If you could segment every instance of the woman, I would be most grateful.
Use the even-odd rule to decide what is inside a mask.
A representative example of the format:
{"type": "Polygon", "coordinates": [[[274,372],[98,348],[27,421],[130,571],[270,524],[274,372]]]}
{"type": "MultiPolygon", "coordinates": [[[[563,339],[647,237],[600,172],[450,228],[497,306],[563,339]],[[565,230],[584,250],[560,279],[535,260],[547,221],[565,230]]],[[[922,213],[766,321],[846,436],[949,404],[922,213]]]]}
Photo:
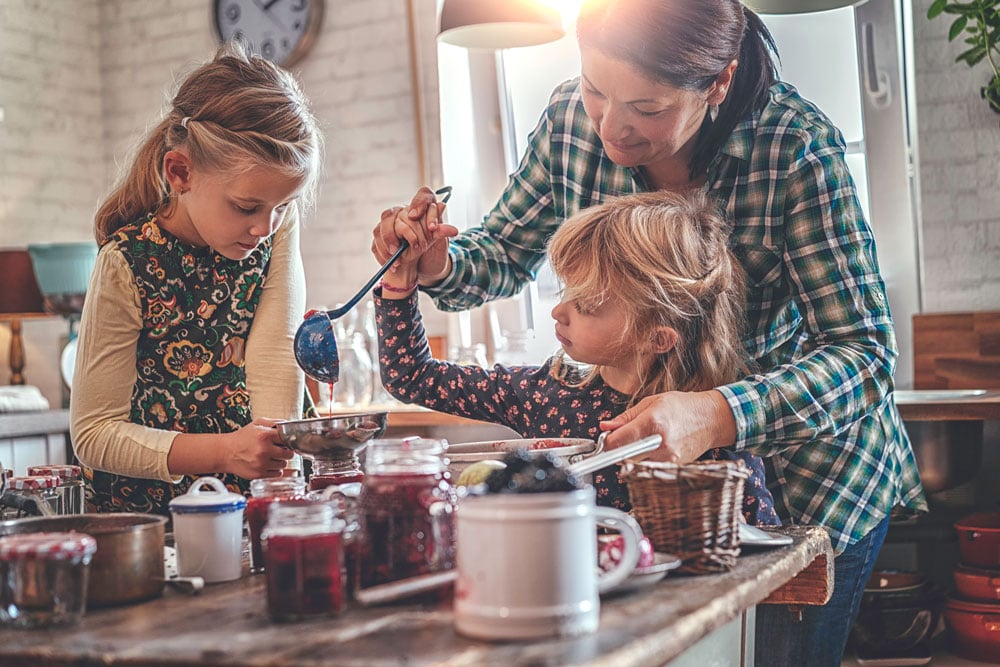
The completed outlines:
{"type": "MultiPolygon", "coordinates": [[[[536,275],[547,239],[567,216],[609,197],[638,191],[706,189],[733,222],[729,245],[748,273],[748,326],[743,343],[761,371],[743,380],[706,391],[668,392],[646,398],[601,427],[615,430],[606,443],[611,448],[655,432],[664,437],[658,458],[687,462],[713,447],[728,446],[762,455],[780,518],[786,523],[820,525],[829,530],[836,554],[834,595],[826,606],[804,609],[801,620],[782,607],[763,607],[757,619],[757,665],[839,665],[861,592],[879,552],[893,507],[914,511],[926,508],[911,448],[892,398],[896,344],[871,230],[865,220],[844,158],[845,140],[823,113],[776,77],[773,40],[759,18],[737,0],[589,0],[577,20],[582,76],[557,87],[504,194],[482,225],[448,241],[458,231],[443,224],[419,263],[419,283],[443,310],[459,310],[517,292],[536,275]]],[[[399,235],[418,241],[405,225],[394,225],[394,211],[386,211],[374,235],[373,249],[382,260],[397,247],[399,235]]],[[[409,204],[410,220],[420,220],[434,196],[422,188],[409,204]]]]}

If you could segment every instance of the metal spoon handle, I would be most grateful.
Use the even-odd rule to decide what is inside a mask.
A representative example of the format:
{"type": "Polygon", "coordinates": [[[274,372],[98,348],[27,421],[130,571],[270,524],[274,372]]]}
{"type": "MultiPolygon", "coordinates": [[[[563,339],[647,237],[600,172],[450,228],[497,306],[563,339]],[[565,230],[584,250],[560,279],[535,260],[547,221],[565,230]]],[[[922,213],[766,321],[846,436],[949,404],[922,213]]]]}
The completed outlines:
{"type": "Polygon", "coordinates": [[[403,238],[399,247],[366,284],[348,302],[333,310],[327,311],[327,314],[330,319],[337,319],[352,309],[373,287],[378,280],[380,280],[397,259],[409,248],[409,242],[403,238]]]}
{"type": "Polygon", "coordinates": [[[567,466],[568,470],[579,475],[592,473],[607,466],[656,449],[662,441],[662,437],[658,435],[651,435],[618,448],[604,452],[567,466]]]}

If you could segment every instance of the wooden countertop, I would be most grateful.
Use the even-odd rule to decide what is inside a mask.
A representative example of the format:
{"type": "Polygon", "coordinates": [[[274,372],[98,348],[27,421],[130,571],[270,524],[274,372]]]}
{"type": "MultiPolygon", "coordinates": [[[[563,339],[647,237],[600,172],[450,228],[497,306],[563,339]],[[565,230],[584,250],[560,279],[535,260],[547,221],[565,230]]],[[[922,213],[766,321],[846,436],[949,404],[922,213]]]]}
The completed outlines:
{"type": "Polygon", "coordinates": [[[742,555],[731,572],[693,577],[673,575],[645,589],[602,600],[600,627],[596,633],[584,637],[521,643],[488,643],[465,639],[453,631],[451,606],[398,605],[372,608],[351,608],[340,617],[289,624],[271,624],[265,613],[265,577],[250,574],[235,582],[211,585],[200,595],[193,598],[169,589],[158,599],[126,607],[89,611],[78,626],[48,630],[0,630],[0,667],[112,666],[157,667],[168,665],[306,667],[337,665],[352,667],[406,666],[529,665],[551,664],[614,667],[662,665],[779,589],[777,600],[818,604],[825,600],[832,582],[832,551],[827,533],[821,528],[793,527],[781,529],[794,537],[794,545],[742,555]]]}
{"type": "Polygon", "coordinates": [[[1000,420],[1000,391],[988,390],[979,395],[956,398],[943,398],[948,390],[913,390],[909,391],[897,391],[896,403],[902,417],[907,420],[916,421],[974,420],[1000,420]]]}

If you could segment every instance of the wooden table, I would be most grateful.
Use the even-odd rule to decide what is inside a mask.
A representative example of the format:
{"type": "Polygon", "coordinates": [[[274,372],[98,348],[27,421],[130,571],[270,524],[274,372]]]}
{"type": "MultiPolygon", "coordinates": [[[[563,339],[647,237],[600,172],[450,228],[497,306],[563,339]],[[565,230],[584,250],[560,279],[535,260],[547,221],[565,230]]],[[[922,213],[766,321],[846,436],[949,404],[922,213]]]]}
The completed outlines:
{"type": "Polygon", "coordinates": [[[208,586],[201,595],[193,598],[169,589],[153,601],[121,608],[89,611],[79,625],[68,628],[36,631],[0,629],[0,667],[110,666],[153,667],[185,665],[191,667],[244,665],[282,667],[426,665],[445,667],[492,665],[571,665],[611,667],[662,665],[687,652],[704,637],[765,600],[821,605],[832,588],[832,551],[827,533],[821,528],[782,528],[794,538],[794,545],[742,555],[729,573],[691,577],[673,575],[645,589],[602,600],[600,628],[596,633],[579,638],[519,643],[488,643],[466,639],[454,633],[450,606],[399,605],[371,608],[351,608],[341,616],[289,624],[271,624],[265,612],[265,581],[262,575],[248,575],[235,582],[208,586]]]}

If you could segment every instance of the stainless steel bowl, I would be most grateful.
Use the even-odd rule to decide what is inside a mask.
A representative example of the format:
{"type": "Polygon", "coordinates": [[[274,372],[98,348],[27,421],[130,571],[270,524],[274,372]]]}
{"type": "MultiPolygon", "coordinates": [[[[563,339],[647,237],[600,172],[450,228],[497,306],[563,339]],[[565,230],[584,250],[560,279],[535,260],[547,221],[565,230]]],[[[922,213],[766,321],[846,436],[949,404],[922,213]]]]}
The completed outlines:
{"type": "Polygon", "coordinates": [[[386,431],[388,412],[369,412],[280,422],[276,426],[283,443],[295,452],[311,460],[337,457],[347,451],[358,453],[366,447],[369,440],[380,436],[386,431]]]}

